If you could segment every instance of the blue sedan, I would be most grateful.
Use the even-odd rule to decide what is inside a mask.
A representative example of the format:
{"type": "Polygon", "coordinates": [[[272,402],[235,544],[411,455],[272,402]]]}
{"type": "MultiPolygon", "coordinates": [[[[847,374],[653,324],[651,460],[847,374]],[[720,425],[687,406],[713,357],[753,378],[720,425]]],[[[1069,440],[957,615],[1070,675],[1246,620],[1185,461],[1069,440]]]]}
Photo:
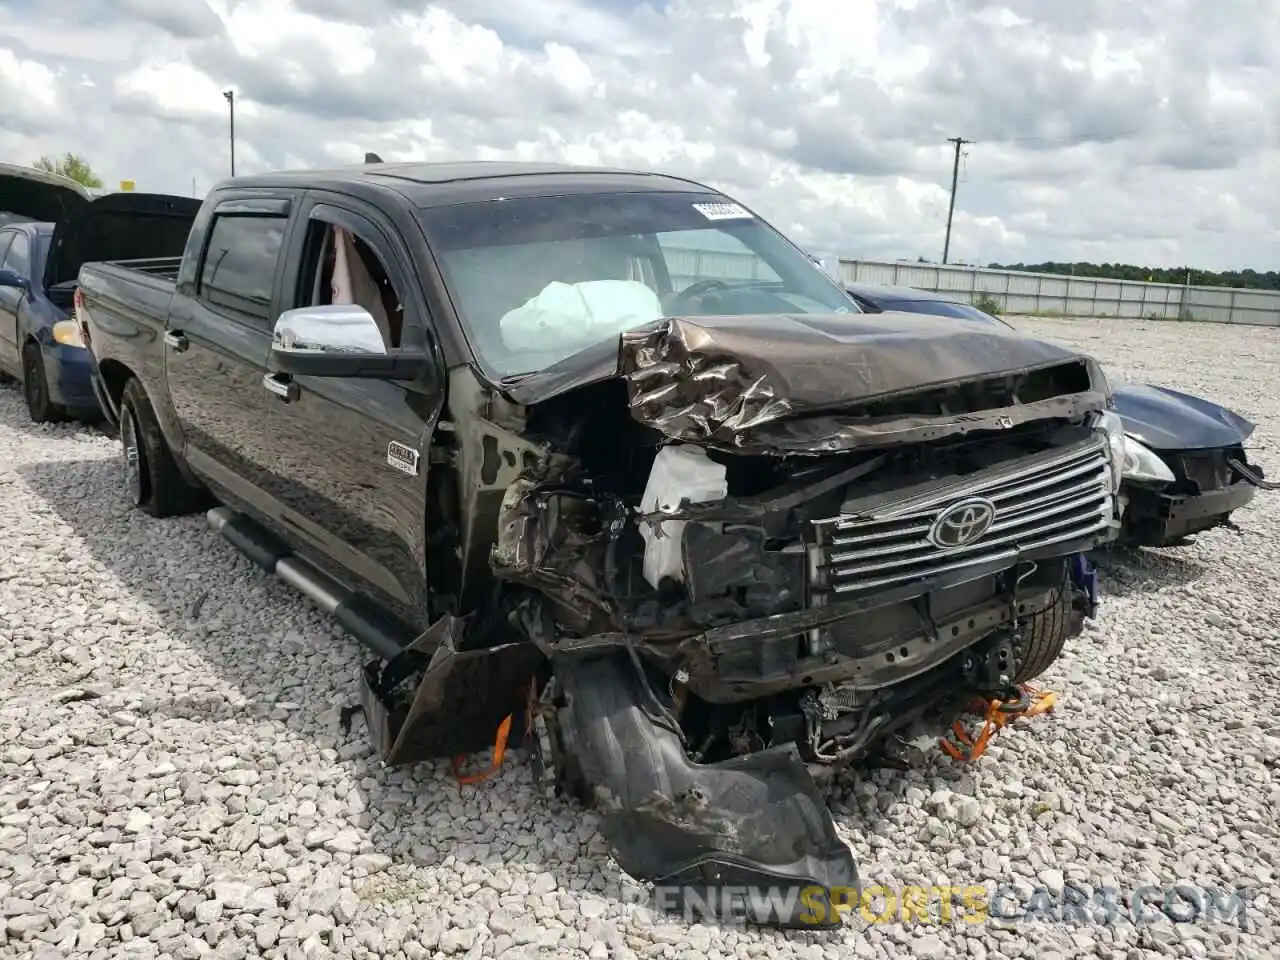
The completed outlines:
{"type": "Polygon", "coordinates": [[[72,417],[89,421],[100,420],[100,408],[91,384],[91,362],[71,313],[75,285],[46,287],[42,280],[53,233],[53,223],[22,222],[0,227],[0,368],[21,381],[28,411],[33,422],[54,422],[72,417]]]}
{"type": "Polygon", "coordinates": [[[103,415],[92,381],[91,361],[74,314],[77,280],[81,264],[89,260],[129,260],[180,256],[200,200],[157,194],[92,192],[72,180],[38,169],[0,163],[0,374],[14,377],[21,383],[29,415],[34,422],[53,422],[74,418],[97,423],[103,415]]]}
{"type": "MultiPolygon", "coordinates": [[[[1231,410],[1195,396],[1152,385],[1121,383],[1114,385],[1114,407],[1125,428],[1127,457],[1122,481],[1127,500],[1120,541],[1134,546],[1173,546],[1185,542],[1191,535],[1229,523],[1231,514],[1251,501],[1257,488],[1273,489],[1280,485],[1266,480],[1260,467],[1249,462],[1243,446],[1256,426],[1231,410]]],[[[909,287],[866,284],[845,285],[848,293],[864,311],[918,313],[980,323],[1010,325],[953,296],[909,287]]]]}

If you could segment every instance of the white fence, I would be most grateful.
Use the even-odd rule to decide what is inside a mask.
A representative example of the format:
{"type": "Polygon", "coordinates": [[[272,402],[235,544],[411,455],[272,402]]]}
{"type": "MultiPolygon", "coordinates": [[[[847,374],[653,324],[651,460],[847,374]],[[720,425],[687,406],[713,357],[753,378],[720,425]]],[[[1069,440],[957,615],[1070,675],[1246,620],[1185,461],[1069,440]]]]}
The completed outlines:
{"type": "Polygon", "coordinates": [[[839,260],[839,277],[843,282],[900,285],[953,294],[974,301],[985,296],[995,301],[1003,312],[1014,314],[1043,313],[1071,316],[1171,319],[1272,326],[1280,325],[1280,292],[1234,288],[1193,286],[1064,276],[963,266],[850,259],[839,260]]]}

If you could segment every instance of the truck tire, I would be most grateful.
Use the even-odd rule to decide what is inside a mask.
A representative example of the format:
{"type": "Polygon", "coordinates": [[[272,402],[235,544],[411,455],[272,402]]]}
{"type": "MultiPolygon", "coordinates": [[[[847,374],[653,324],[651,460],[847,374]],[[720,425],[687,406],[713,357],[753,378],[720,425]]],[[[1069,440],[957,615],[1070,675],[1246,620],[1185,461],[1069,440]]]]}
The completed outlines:
{"type": "Polygon", "coordinates": [[[1014,681],[1019,684],[1028,682],[1044,673],[1061,655],[1072,628],[1072,607],[1070,594],[1066,589],[1060,589],[1052,603],[1026,620],[1021,631],[1021,646],[1018,670],[1014,681]]]}
{"type": "Polygon", "coordinates": [[[66,410],[51,401],[45,370],[43,355],[38,343],[33,340],[29,340],[24,344],[22,354],[23,392],[30,419],[35,423],[53,423],[62,422],[67,419],[66,410]]]}
{"type": "Polygon", "coordinates": [[[201,493],[189,484],[179,470],[160,428],[152,406],[140,382],[135,378],[130,378],[123,389],[120,406],[121,422],[119,433],[124,461],[127,492],[133,506],[156,518],[184,515],[196,511],[202,504],[201,493]]]}

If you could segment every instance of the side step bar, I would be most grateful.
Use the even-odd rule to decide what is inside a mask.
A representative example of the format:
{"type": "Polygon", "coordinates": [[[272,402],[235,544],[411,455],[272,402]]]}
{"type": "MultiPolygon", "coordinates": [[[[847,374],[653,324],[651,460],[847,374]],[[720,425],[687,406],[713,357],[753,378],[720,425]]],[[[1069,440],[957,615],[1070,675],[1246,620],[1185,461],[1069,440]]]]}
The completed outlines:
{"type": "Polygon", "coordinates": [[[246,517],[224,506],[219,506],[208,511],[206,516],[210,526],[247,558],[268,572],[274,574],[306,596],[379,657],[389,660],[402,652],[408,643],[397,638],[401,631],[381,617],[367,610],[356,596],[329,577],[294,555],[278,540],[246,517]]]}

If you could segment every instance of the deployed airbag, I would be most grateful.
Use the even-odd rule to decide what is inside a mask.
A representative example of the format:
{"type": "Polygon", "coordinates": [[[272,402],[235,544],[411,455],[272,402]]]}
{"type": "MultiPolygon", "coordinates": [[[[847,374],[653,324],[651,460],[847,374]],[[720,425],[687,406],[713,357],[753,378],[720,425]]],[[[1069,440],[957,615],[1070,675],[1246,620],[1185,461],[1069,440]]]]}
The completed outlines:
{"type": "Polygon", "coordinates": [[[663,315],[662,306],[657,294],[644,283],[627,280],[601,280],[576,283],[551,282],[524,304],[504,314],[499,325],[504,345],[510,350],[519,352],[576,351],[635,327],[652,323],[663,315]]]}

